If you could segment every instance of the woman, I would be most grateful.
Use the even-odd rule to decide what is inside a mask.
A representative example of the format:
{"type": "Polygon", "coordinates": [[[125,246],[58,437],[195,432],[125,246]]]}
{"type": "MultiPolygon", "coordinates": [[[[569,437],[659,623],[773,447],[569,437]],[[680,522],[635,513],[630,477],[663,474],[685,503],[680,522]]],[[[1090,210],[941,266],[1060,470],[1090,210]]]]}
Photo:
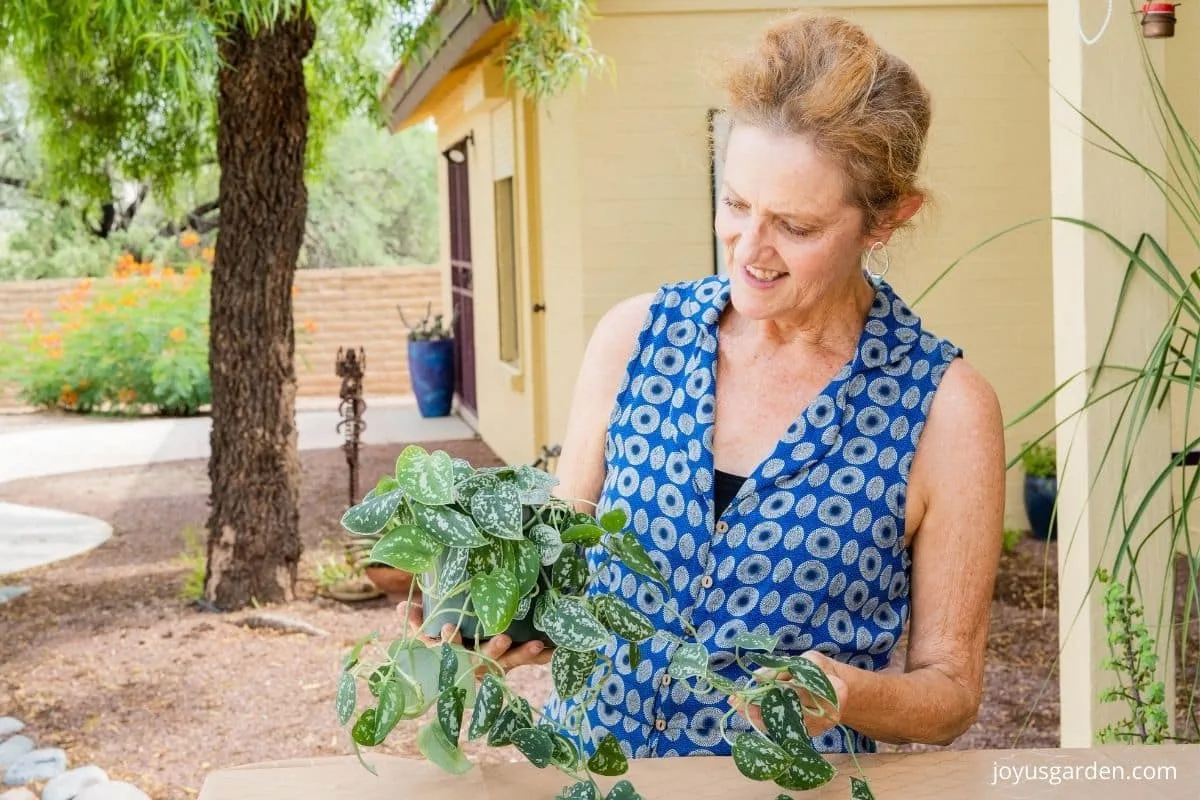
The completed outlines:
{"type": "MultiPolygon", "coordinates": [[[[923,204],[917,176],[930,119],[929,96],[909,67],[844,19],[794,15],[768,27],[756,49],[731,67],[725,82],[732,121],[715,230],[724,248],[729,275],[670,285],[618,304],[598,323],[583,359],[558,469],[560,495],[621,509],[671,585],[666,592],[616,563],[601,573],[599,591],[618,593],[665,630],[692,629],[730,679],[743,674],[732,660],[732,638],[744,631],[777,633],[781,650],[805,655],[827,671],[837,692],[840,710],[806,720],[816,748],[822,752],[874,751],[876,741],[948,744],[972,725],[979,707],[991,593],[1000,550],[1005,469],[1001,414],[993,390],[952,344],[931,334],[883,280],[889,239],[923,204]],[[907,663],[884,670],[906,620],[910,620],[907,663]],[[849,744],[837,722],[855,732],[849,744]]],[[[697,697],[665,675],[673,647],[642,646],[640,664],[631,669],[627,646],[606,653],[616,666],[587,715],[592,741],[612,732],[633,757],[730,753],[720,725],[729,698],[718,693],[697,697]]],[[[533,643],[510,651],[503,639],[488,646],[508,666],[549,660],[533,643]]],[[[561,722],[572,706],[552,696],[545,712],[561,722]]],[[[735,715],[728,732],[750,729],[745,718],[735,715]]]]}

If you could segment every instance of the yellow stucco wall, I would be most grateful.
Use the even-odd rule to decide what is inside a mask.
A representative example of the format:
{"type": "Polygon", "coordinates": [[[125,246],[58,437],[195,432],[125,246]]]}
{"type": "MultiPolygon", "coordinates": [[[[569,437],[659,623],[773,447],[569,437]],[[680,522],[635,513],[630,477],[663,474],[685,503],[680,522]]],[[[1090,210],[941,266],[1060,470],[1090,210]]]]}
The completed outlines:
{"type": "MultiPolygon", "coordinates": [[[[542,110],[541,153],[547,329],[547,420],[550,439],[561,440],[574,379],[588,334],[603,313],[621,298],[666,282],[710,274],[713,268],[706,111],[722,101],[703,73],[722,46],[750,39],[763,24],[797,4],[757,1],[754,12],[719,11],[735,3],[700,0],[664,0],[651,5],[628,0],[601,2],[592,33],[595,46],[614,60],[615,76],[592,80],[585,89],[554,100],[542,110]]],[[[911,62],[930,88],[935,105],[926,176],[936,204],[914,231],[893,241],[891,280],[903,296],[913,300],[950,262],[987,236],[1017,222],[1049,214],[1047,29],[1043,2],[925,2],[918,7],[878,0],[871,3],[839,2],[830,8],[866,26],[881,42],[911,62]]],[[[976,253],[916,308],[933,330],[957,342],[998,389],[1006,417],[1014,417],[1053,385],[1049,227],[1039,224],[976,253]]],[[[1052,425],[1052,409],[1010,431],[1010,455],[1032,433],[1052,425]]],[[[1017,470],[1010,473],[1009,521],[1024,525],[1017,470]]]]}

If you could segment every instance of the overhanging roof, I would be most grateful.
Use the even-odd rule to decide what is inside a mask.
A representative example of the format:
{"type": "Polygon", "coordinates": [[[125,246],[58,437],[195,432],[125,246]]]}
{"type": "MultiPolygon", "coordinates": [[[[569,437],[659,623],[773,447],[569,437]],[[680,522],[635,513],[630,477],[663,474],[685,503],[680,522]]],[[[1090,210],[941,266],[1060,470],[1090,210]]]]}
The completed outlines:
{"type": "Polygon", "coordinates": [[[438,17],[437,40],[429,53],[407,65],[397,64],[382,97],[383,108],[390,130],[398,130],[410,122],[419,109],[449,92],[458,81],[447,81],[458,68],[476,61],[502,38],[504,32],[498,24],[506,12],[508,0],[438,0],[430,12],[438,17]]]}

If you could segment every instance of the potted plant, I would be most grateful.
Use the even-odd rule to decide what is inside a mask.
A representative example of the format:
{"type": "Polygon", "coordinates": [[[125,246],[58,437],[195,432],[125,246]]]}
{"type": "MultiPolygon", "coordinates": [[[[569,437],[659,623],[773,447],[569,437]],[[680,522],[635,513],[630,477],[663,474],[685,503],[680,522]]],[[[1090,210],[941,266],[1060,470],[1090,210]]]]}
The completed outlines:
{"type": "Polygon", "coordinates": [[[408,367],[415,397],[422,417],[444,417],[450,414],[455,387],[454,360],[454,343],[451,329],[443,320],[443,314],[431,314],[432,303],[428,303],[425,315],[414,325],[408,322],[401,307],[397,306],[402,321],[409,330],[407,346],[408,367]]]}
{"type": "MultiPolygon", "coordinates": [[[[822,711],[804,706],[797,687],[813,699],[836,707],[836,693],[823,671],[809,659],[777,652],[776,637],[746,634],[734,642],[734,654],[746,677],[735,682],[710,667],[712,654],[685,631],[657,630],[648,618],[614,594],[589,592],[597,575],[583,556],[584,549],[620,562],[645,579],[669,587],[661,572],[626,526],[625,514],[617,508],[598,517],[577,512],[552,494],[554,477],[532,466],[477,468],[444,452],[409,446],[399,455],[394,475],[384,476],[366,498],[343,515],[342,524],[351,534],[376,537],[370,559],[413,572],[426,600],[427,629],[433,634],[447,618],[472,637],[431,646],[410,631],[385,644],[374,632],[358,641],[345,657],[336,694],[336,714],[348,729],[356,752],[382,744],[398,724],[417,721],[432,708],[437,713],[417,729],[416,742],[422,755],[450,773],[464,773],[473,766],[462,750],[463,741],[485,740],[490,747],[514,746],[535,767],[560,769],[571,781],[559,796],[565,800],[628,800],[639,796],[629,780],[618,780],[605,791],[595,778],[623,776],[629,766],[616,738],[607,735],[586,755],[577,743],[584,741],[582,718],[566,729],[545,717],[509,685],[504,670],[480,650],[481,642],[504,631],[518,641],[537,636],[553,645],[551,673],[558,696],[592,702],[614,665],[602,652],[616,638],[631,643],[631,660],[640,660],[640,647],[656,637],[675,645],[668,672],[694,692],[725,691],[737,704],[760,706],[763,724],[739,735],[733,745],[733,760],[744,776],[796,791],[828,784],[837,770],[811,746],[803,715],[822,711]]],[[[867,781],[851,776],[851,798],[872,798],[867,781]]]]}
{"type": "Polygon", "coordinates": [[[1056,471],[1056,451],[1054,446],[1036,442],[1031,445],[1026,445],[1021,457],[1024,474],[1024,505],[1031,528],[1031,536],[1044,541],[1056,539],[1056,521],[1054,512],[1056,507],[1057,492],[1056,471]]]}

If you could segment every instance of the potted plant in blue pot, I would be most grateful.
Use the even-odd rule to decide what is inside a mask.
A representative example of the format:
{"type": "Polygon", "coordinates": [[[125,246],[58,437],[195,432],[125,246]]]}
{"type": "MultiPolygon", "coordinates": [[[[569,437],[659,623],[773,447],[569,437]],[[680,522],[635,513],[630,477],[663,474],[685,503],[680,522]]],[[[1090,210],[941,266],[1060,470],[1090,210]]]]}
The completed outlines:
{"type": "Polygon", "coordinates": [[[454,353],[454,342],[451,327],[443,321],[443,314],[431,314],[431,302],[425,314],[415,325],[408,322],[401,308],[397,306],[402,321],[409,330],[407,346],[408,366],[414,394],[422,417],[444,417],[450,414],[455,386],[454,353]]]}
{"type": "Polygon", "coordinates": [[[1021,459],[1025,476],[1024,483],[1024,504],[1031,528],[1031,536],[1044,541],[1056,539],[1056,524],[1055,513],[1057,494],[1056,467],[1056,452],[1053,445],[1035,443],[1026,447],[1021,459]]]}

